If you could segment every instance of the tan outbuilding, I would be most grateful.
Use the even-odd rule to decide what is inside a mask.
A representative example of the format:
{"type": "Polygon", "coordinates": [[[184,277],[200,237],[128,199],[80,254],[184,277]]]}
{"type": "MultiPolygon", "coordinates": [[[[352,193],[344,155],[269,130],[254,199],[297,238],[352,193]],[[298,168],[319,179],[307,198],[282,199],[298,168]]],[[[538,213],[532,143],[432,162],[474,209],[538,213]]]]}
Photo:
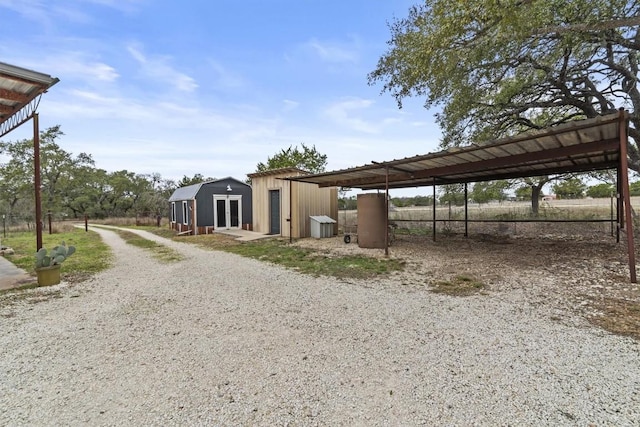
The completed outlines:
{"type": "MultiPolygon", "coordinates": [[[[295,168],[282,168],[248,174],[252,187],[253,213],[253,231],[294,238],[311,237],[311,225],[310,216],[317,216],[324,215],[337,220],[338,210],[337,187],[319,187],[315,184],[300,182],[291,182],[289,178],[309,175],[305,171],[295,168]]],[[[337,224],[334,224],[334,234],[337,234],[337,224]]]]}

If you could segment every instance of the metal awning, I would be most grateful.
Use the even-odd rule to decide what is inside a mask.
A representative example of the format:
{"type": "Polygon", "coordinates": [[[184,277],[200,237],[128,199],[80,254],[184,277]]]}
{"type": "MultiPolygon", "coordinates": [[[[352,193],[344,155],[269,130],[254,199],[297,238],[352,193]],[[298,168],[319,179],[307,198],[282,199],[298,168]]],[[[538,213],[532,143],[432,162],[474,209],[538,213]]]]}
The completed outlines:
{"type": "MultiPolygon", "coordinates": [[[[424,186],[433,186],[434,191],[433,240],[436,236],[435,191],[436,185],[474,182],[610,169],[618,169],[618,193],[621,197],[618,202],[619,226],[626,231],[631,282],[636,283],[635,248],[629,191],[627,154],[629,115],[623,109],[617,113],[569,123],[470,146],[454,148],[439,152],[383,162],[375,162],[363,166],[317,174],[288,177],[289,180],[316,184],[321,187],[335,186],[365,189],[384,189],[387,193],[386,222],[388,226],[388,189],[424,186]]],[[[388,255],[388,237],[385,233],[385,254],[388,255]]],[[[465,219],[467,209],[465,188],[465,219]]]]}
{"type": "Polygon", "coordinates": [[[388,175],[388,188],[401,188],[516,178],[562,173],[591,171],[615,168],[619,162],[620,119],[628,120],[628,113],[622,112],[565,124],[479,144],[390,161],[376,162],[363,166],[323,173],[289,178],[295,181],[314,183],[322,187],[337,186],[365,189],[385,189],[388,175]]]}
{"type": "Polygon", "coordinates": [[[60,80],[46,74],[0,62],[0,138],[33,118],[34,167],[34,180],[36,231],[36,249],[39,250],[42,246],[42,224],[40,164],[39,137],[39,122],[37,110],[41,95],[60,80]]]}
{"type": "Polygon", "coordinates": [[[30,119],[35,112],[39,103],[41,95],[47,91],[50,87],[57,83],[59,79],[42,73],[19,67],[0,62],[0,138],[30,119]]]}

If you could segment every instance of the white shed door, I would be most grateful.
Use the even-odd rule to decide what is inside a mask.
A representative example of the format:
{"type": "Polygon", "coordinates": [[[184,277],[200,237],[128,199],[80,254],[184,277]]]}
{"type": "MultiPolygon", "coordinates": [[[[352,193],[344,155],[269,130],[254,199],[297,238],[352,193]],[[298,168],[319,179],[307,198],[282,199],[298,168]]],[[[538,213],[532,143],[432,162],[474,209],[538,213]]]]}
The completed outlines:
{"type": "Polygon", "coordinates": [[[214,195],[213,198],[214,229],[239,229],[242,225],[242,195],[214,195]]]}

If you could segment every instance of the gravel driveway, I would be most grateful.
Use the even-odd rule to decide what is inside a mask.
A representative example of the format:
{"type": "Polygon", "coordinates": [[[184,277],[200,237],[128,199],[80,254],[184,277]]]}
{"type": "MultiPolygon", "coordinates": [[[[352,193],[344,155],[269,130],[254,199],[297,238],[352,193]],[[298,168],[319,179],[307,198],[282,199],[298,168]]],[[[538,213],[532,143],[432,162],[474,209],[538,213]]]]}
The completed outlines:
{"type": "Polygon", "coordinates": [[[161,264],[139,249],[126,244],[112,231],[96,229],[114,250],[116,266],[78,285],[28,291],[29,298],[0,297],[0,425],[551,425],[640,425],[640,344],[629,338],[614,336],[576,319],[574,323],[554,321],[544,310],[529,302],[517,291],[461,298],[438,295],[388,279],[360,282],[311,277],[227,253],[206,251],[144,233],[149,238],[179,249],[187,258],[179,263],[161,264]]]}

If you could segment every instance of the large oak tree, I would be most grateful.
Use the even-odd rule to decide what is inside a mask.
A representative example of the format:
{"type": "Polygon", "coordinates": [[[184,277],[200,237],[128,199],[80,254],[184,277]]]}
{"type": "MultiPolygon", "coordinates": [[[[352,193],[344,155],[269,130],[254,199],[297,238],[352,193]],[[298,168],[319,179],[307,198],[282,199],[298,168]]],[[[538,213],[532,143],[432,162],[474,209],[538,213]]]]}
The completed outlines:
{"type": "Polygon", "coordinates": [[[640,48],[640,2],[624,0],[427,0],[422,4],[412,7],[406,18],[394,20],[390,25],[391,37],[389,50],[381,57],[375,70],[369,74],[369,83],[383,83],[383,92],[390,92],[402,107],[403,98],[423,95],[426,107],[441,107],[437,120],[443,131],[443,147],[479,142],[524,131],[613,112],[622,107],[629,111],[631,123],[629,155],[631,168],[640,172],[640,92],[638,88],[638,52],[640,48]]]}
{"type": "Polygon", "coordinates": [[[291,167],[294,167],[312,173],[320,173],[325,171],[327,160],[327,155],[320,153],[314,145],[310,147],[302,143],[300,148],[291,146],[278,152],[271,157],[268,157],[266,163],[260,162],[256,165],[256,172],[262,172],[267,170],[291,167]]]}

